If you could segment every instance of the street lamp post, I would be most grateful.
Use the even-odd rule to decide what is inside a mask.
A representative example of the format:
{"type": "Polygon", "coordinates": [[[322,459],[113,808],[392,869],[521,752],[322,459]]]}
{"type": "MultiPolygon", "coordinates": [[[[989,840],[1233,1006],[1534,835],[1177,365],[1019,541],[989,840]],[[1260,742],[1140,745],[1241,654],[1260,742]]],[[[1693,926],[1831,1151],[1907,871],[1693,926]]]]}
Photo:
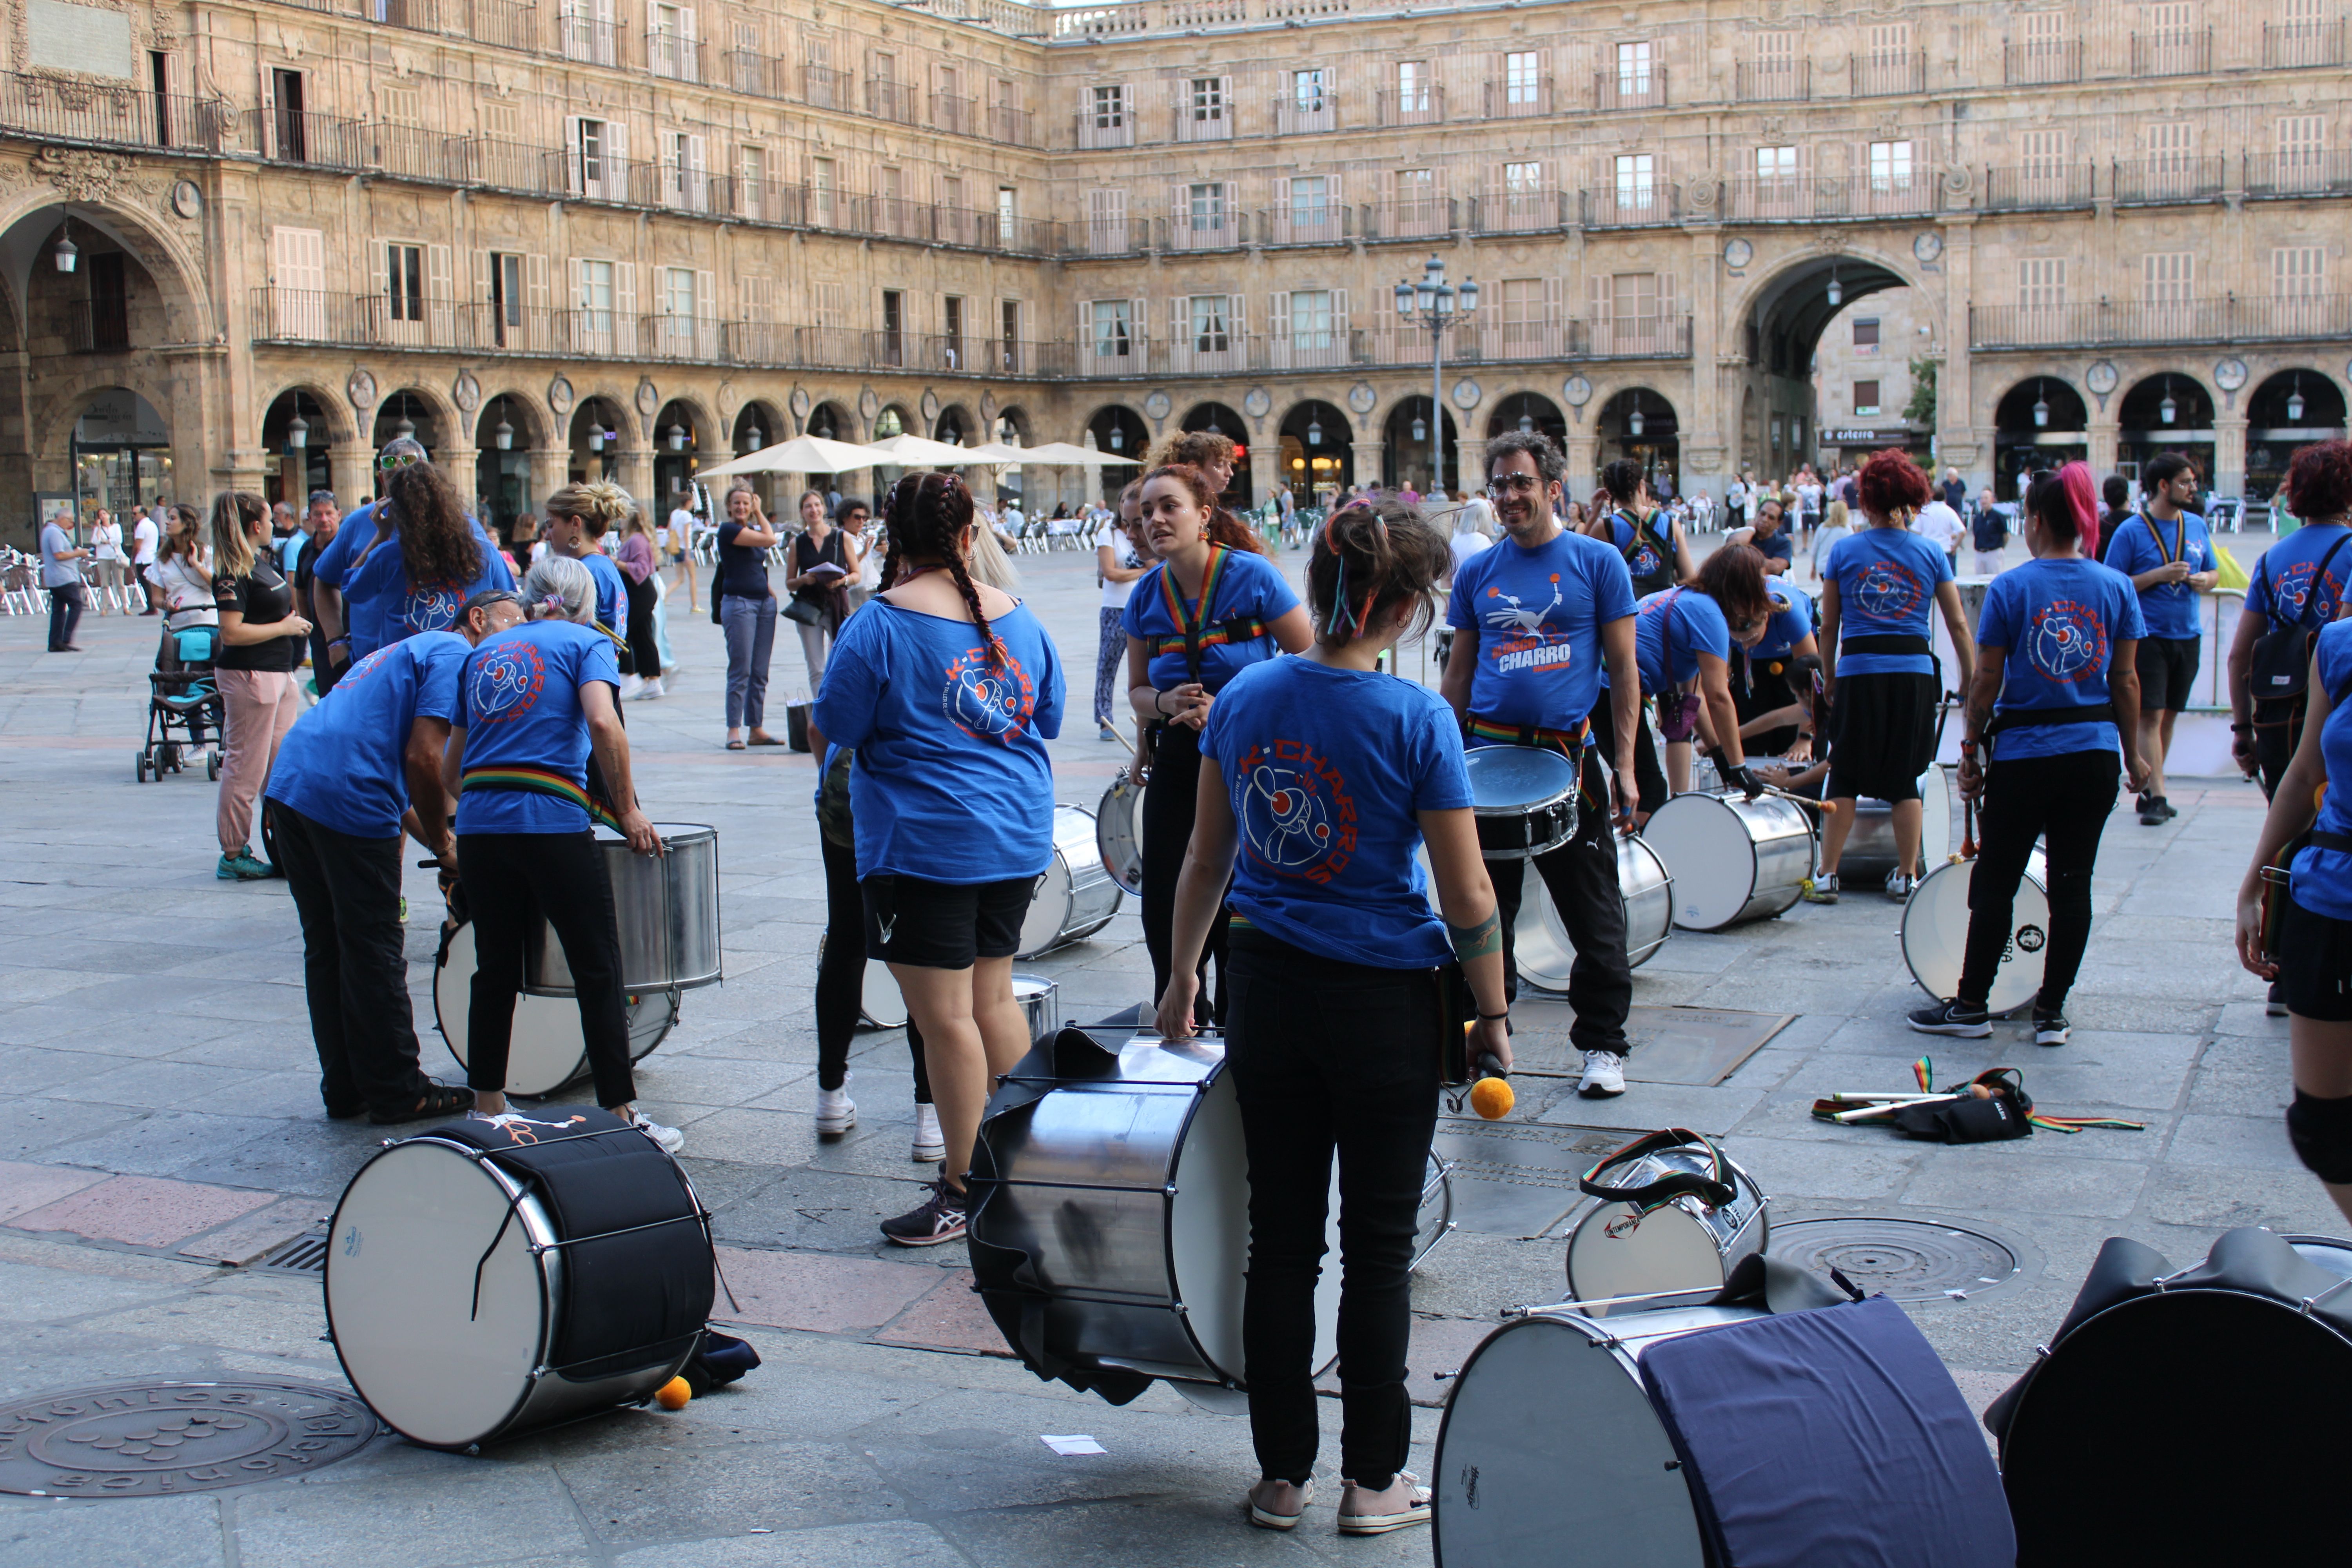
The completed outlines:
{"type": "Polygon", "coordinates": [[[1442,392],[1443,343],[1446,331],[1465,321],[1477,307],[1479,288],[1475,279],[1466,279],[1457,288],[1447,282],[1444,259],[1433,254],[1425,263],[1423,276],[1418,284],[1402,280],[1395,285],[1394,299],[1398,314],[1407,321],[1417,321],[1430,331],[1433,346],[1433,401],[1430,433],[1432,468],[1430,484],[1433,490],[1442,487],[1443,396],[1442,392]]]}

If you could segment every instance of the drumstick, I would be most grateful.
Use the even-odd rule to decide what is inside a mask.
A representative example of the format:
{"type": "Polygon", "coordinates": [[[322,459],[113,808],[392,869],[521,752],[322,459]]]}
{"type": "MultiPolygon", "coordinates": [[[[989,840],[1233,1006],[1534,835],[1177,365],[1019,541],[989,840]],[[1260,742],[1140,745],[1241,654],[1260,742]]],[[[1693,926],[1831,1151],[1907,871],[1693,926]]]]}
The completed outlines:
{"type": "Polygon", "coordinates": [[[1964,825],[1963,841],[1959,854],[1956,860],[1969,860],[1975,858],[1978,853],[1978,846],[1973,835],[1974,798],[1963,794],[1964,825]]]}
{"type": "Polygon", "coordinates": [[[1890,1114],[1907,1108],[1970,1098],[1963,1094],[1944,1094],[1874,1106],[1864,1107],[1834,1114],[1830,1120],[1841,1123],[1851,1123],[1864,1119],[1890,1114]]]}
{"type": "Polygon", "coordinates": [[[1903,1102],[1942,1098],[1938,1093],[1881,1091],[1860,1092],[1851,1091],[1840,1091],[1824,1097],[1830,1100],[1845,1103],[1867,1103],[1903,1102]]]}

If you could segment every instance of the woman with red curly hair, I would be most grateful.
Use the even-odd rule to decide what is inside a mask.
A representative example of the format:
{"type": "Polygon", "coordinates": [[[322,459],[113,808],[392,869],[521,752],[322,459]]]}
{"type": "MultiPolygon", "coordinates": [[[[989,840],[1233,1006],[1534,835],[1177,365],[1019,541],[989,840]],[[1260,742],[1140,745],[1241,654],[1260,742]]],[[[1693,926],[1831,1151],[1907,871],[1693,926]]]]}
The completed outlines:
{"type": "Polygon", "coordinates": [[[2232,710],[2233,754],[2246,773],[2259,774],[2266,795],[2273,795],[2301,739],[2306,704],[2305,674],[2318,630],[2343,616],[2352,578],[2352,442],[2317,442],[2294,454],[2282,490],[2282,500],[2302,526],[2264,552],[2252,574],[2228,658],[2232,710]],[[2274,633],[2273,661],[2285,668],[2257,679],[2257,643],[2274,633]]]}
{"type": "Polygon", "coordinates": [[[1927,479],[1900,449],[1874,453],[1859,475],[1858,497],[1865,525],[1837,542],[1819,567],[1823,580],[1819,636],[1832,750],[1826,795],[1837,804],[1824,824],[1821,871],[1803,895],[1810,902],[1834,903],[1839,899],[1838,868],[1859,795],[1890,802],[1898,863],[1885,882],[1888,897],[1904,902],[1917,881],[1923,818],[1917,779],[1934,759],[1936,709],[1943,688],[1931,638],[1930,607],[1940,608],[1957,653],[1959,689],[1966,689],[1974,673],[1974,647],[1948,558],[1937,543],[1909,531],[1909,523],[1931,496],[1927,479]]]}

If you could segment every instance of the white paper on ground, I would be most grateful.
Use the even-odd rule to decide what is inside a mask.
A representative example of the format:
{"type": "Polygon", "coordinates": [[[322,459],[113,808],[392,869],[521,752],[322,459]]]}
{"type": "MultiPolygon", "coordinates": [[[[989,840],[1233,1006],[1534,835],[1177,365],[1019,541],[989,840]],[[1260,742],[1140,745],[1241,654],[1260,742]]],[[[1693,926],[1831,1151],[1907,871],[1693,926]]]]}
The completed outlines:
{"type": "Polygon", "coordinates": [[[1104,1454],[1108,1451],[1089,1435],[1043,1435],[1041,1440],[1059,1456],[1074,1456],[1104,1454]]]}

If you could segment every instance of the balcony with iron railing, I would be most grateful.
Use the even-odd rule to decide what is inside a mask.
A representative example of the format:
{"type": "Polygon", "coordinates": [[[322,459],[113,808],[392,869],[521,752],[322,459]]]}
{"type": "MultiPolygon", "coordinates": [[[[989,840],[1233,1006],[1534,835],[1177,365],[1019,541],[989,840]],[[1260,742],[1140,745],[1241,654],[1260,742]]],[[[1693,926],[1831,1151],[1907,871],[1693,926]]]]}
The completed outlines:
{"type": "Polygon", "coordinates": [[[2346,24],[2341,18],[2263,25],[2262,63],[2265,68],[2297,68],[2339,67],[2346,63],[2346,24]]]}
{"type": "Polygon", "coordinates": [[[865,85],[865,110],[873,117],[911,126],[921,122],[921,94],[913,84],[879,77],[867,77],[865,85]]]}
{"type": "Polygon", "coordinates": [[[39,140],[215,155],[258,147],[241,139],[257,129],[253,121],[222,100],[159,93],[135,86],[96,86],[87,81],[16,73],[0,73],[0,127],[39,140]]]}
{"type": "Polygon", "coordinates": [[[1034,111],[1008,104],[1000,104],[989,108],[987,114],[987,138],[1002,144],[1034,149],[1040,145],[1035,127],[1035,116],[1034,111]]]}
{"type": "Polygon", "coordinates": [[[1735,73],[1735,92],[1738,102],[1799,101],[1810,99],[1810,60],[1789,58],[1738,63],[1735,73]]]}
{"type": "Polygon", "coordinates": [[[244,111],[249,125],[240,140],[245,146],[260,148],[263,156],[273,162],[358,173],[367,166],[367,138],[362,121],[311,111],[300,111],[278,108],[262,108],[244,111]]]}
{"type": "Polygon", "coordinates": [[[1483,83],[1484,117],[1488,120],[1543,117],[1554,112],[1553,79],[1548,75],[1535,79],[1483,83]]]}
{"type": "Polygon", "coordinates": [[[559,51],[564,58],[582,63],[615,68],[634,63],[625,58],[624,40],[625,36],[617,21],[567,5],[558,14],[559,51]]]}
{"type": "Polygon", "coordinates": [[[2017,167],[1987,167],[1981,209],[1988,211],[2034,211],[2077,210],[2094,205],[2095,164],[2079,161],[2038,160],[2017,167]]]}
{"type": "Polygon", "coordinates": [[[2168,30],[2149,34],[2134,33],[2131,41],[2132,73],[2135,79],[2209,73],[2210,68],[2212,38],[2210,28],[2200,30],[2168,30]]]}
{"type": "Polygon", "coordinates": [[[1235,104],[1229,99],[1221,99],[1213,101],[1181,100],[1171,110],[1171,141],[1181,143],[1232,141],[1234,135],[1235,104]]]}
{"type": "Polygon", "coordinates": [[[1672,226],[1680,222],[1680,193],[1676,187],[1662,179],[1647,184],[1633,184],[1579,193],[1579,223],[1591,228],[1616,228],[1672,226]]]}
{"type": "Polygon", "coordinates": [[[1922,172],[1903,172],[1885,174],[1829,174],[1741,175],[1724,181],[1722,210],[1725,220],[1743,223],[1822,222],[1874,217],[1908,217],[1925,216],[1935,211],[1936,187],[1932,177],[1922,172]]]}
{"type": "Polygon", "coordinates": [[[1593,103],[1597,111],[1604,112],[1666,107],[1668,100],[1668,81],[1665,68],[1657,65],[1645,71],[1601,71],[1595,73],[1593,103]]]}
{"type": "Polygon", "coordinates": [[[726,86],[738,94],[774,100],[783,100],[791,98],[792,67],[760,49],[733,49],[726,52],[721,62],[722,79],[726,86]]]}
{"type": "Polygon", "coordinates": [[[74,354],[100,354],[127,352],[134,347],[128,311],[119,297],[107,308],[89,299],[76,300],[46,308],[62,314],[66,352],[74,354]]]}
{"type": "Polygon", "coordinates": [[[705,79],[704,47],[699,38],[681,31],[656,26],[645,34],[646,67],[656,77],[686,83],[699,83],[705,79]]]}
{"type": "Polygon", "coordinates": [[[477,154],[478,144],[471,137],[449,135],[425,128],[371,121],[362,128],[365,166],[395,177],[430,184],[482,184],[477,154]]]}
{"type": "Polygon", "coordinates": [[[1433,194],[1383,198],[1359,207],[1358,236],[1368,242],[1430,240],[1448,236],[1460,226],[1459,205],[1448,197],[1433,194]]]}
{"type": "Polygon", "coordinates": [[[2352,149],[2305,148],[2264,154],[2244,155],[2244,190],[2251,199],[2352,195],[2352,149]]]}
{"type": "Polygon", "coordinates": [[[1273,116],[1276,135],[1286,135],[1328,132],[1340,128],[1337,94],[1328,89],[1312,93],[1290,92],[1278,95],[1273,100],[1273,116]]]}
{"type": "Polygon", "coordinates": [[[1493,191],[1471,201],[1468,226],[1472,232],[1484,235],[1539,232],[1562,228],[1569,225],[1572,207],[1571,194],[1549,187],[1493,191]]]}
{"type": "Polygon", "coordinates": [[[981,107],[978,99],[950,93],[932,92],[929,96],[929,117],[931,125],[938,130],[956,134],[973,136],[981,133],[981,107]]]}
{"type": "Polygon", "coordinates": [[[1864,54],[1849,56],[1849,79],[1852,97],[1869,97],[1909,95],[1924,92],[1926,73],[1924,52],[1864,54]]]}
{"type": "Polygon", "coordinates": [[[1692,357],[1693,318],[1686,313],[1627,317],[1607,317],[1570,322],[1570,357],[1598,359],[1673,359],[1692,357]]]}
{"type": "Polygon", "coordinates": [[[2079,83],[2083,79],[2084,48],[2080,40],[2051,39],[2003,43],[2003,83],[2010,86],[2065,84],[2079,83]]]}
{"type": "Polygon", "coordinates": [[[2193,204],[2219,200],[2224,189],[2226,161],[2223,157],[2168,154],[2147,159],[2110,163],[2109,195],[2118,206],[2193,204]]]}
{"type": "Polygon", "coordinates": [[[503,47],[536,51],[545,47],[539,10],[536,5],[511,0],[470,0],[469,35],[478,42],[503,47]]]}
{"type": "Polygon", "coordinates": [[[1352,238],[1356,231],[1356,209],[1334,200],[1298,201],[1295,197],[1291,203],[1273,208],[1266,216],[1262,231],[1263,243],[1276,246],[1316,246],[1343,243],[1352,238]]]}
{"type": "Polygon", "coordinates": [[[2192,300],[2149,301],[2102,300],[2055,305],[1969,307],[1969,340],[1971,350],[2128,347],[2163,348],[2189,343],[2226,344],[2265,341],[2284,342],[2337,339],[2352,334],[2352,294],[2260,298],[2229,295],[2192,300]]]}
{"type": "Polygon", "coordinates": [[[805,63],[799,68],[802,100],[811,106],[845,110],[855,109],[855,79],[852,73],[814,63],[805,63]]]}
{"type": "Polygon", "coordinates": [[[1186,252],[1240,248],[1245,242],[1246,214],[1219,203],[1179,209],[1166,222],[1161,247],[1169,251],[1186,252]]]}
{"type": "Polygon", "coordinates": [[[1382,129],[1442,124],[1445,119],[1445,96],[1442,84],[1431,83],[1408,89],[1382,89],[1375,94],[1376,124],[1382,129]]]}
{"type": "Polygon", "coordinates": [[[1076,256],[1115,257],[1147,254],[1151,248],[1151,226],[1149,219],[1104,216],[1087,220],[1068,226],[1076,256]]]}
{"type": "Polygon", "coordinates": [[[1073,117],[1073,143],[1078,150],[1109,150],[1131,147],[1135,142],[1135,127],[1131,107],[1124,106],[1118,108],[1088,108],[1073,117]]]}

